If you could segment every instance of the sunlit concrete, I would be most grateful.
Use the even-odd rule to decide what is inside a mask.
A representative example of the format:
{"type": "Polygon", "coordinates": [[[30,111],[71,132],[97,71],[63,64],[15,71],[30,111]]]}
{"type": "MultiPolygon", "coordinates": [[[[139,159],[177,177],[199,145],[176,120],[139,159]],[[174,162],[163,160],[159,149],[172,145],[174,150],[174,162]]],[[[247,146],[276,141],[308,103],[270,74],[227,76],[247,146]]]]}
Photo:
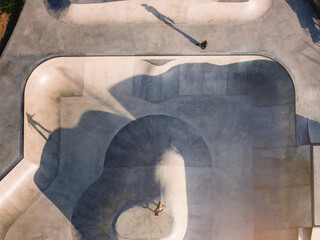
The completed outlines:
{"type": "Polygon", "coordinates": [[[237,1],[227,1],[221,2],[217,1],[205,0],[197,1],[193,0],[175,1],[171,0],[167,1],[160,1],[156,0],[146,1],[142,0],[128,1],[111,1],[100,3],[87,3],[79,4],[63,0],[58,1],[46,0],[46,5],[50,14],[60,21],[70,24],[83,24],[87,25],[108,24],[127,24],[158,23],[159,19],[170,24],[197,24],[220,23],[229,24],[253,21],[265,15],[272,5],[273,0],[252,0],[236,2],[237,1]]]}
{"type": "Polygon", "coordinates": [[[320,143],[319,22],[307,0],[245,1],[230,0],[194,1],[147,1],[71,0],[27,0],[14,32],[0,60],[0,239],[113,239],[127,236],[169,238],[178,230],[178,237],[187,240],[227,240],[242,239],[266,240],[319,239],[318,212],[318,147],[320,143]],[[159,219],[152,218],[152,210],[158,200],[167,201],[172,199],[159,219]],[[142,216],[138,229],[134,222],[124,229],[123,224],[136,216],[142,216]],[[172,169],[165,159],[175,160],[177,175],[172,169]],[[201,49],[195,43],[208,40],[207,49],[201,49]],[[172,182],[179,173],[184,176],[178,181],[172,182]],[[253,56],[249,54],[267,56],[271,58],[253,56]]]}
{"type": "Polygon", "coordinates": [[[316,240],[320,238],[320,228],[318,227],[313,227],[311,236],[311,240],[316,240]]]}

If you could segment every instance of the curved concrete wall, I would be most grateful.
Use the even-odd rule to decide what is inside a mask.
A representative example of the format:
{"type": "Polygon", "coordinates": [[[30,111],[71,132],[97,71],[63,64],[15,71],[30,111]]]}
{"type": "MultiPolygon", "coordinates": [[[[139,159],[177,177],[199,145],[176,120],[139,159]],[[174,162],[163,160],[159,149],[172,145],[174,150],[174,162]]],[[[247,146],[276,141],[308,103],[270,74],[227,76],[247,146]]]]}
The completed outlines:
{"type": "MultiPolygon", "coordinates": [[[[281,65],[265,57],[253,56],[221,56],[199,57],[65,57],[48,60],[35,69],[29,78],[25,91],[24,126],[24,158],[0,183],[1,192],[0,201],[0,220],[1,224],[0,235],[1,239],[22,239],[24,232],[17,229],[24,228],[34,216],[34,210],[39,212],[37,223],[33,223],[34,230],[30,231],[30,238],[40,230],[51,224],[70,224],[74,208],[83,192],[100,177],[103,171],[104,151],[118,131],[132,120],[148,115],[161,114],[179,118],[199,130],[200,134],[207,135],[206,130],[200,130],[206,127],[199,118],[192,120],[191,116],[170,106],[180,104],[181,108],[199,101],[198,109],[214,95],[218,103],[223,102],[223,96],[235,96],[232,104],[248,101],[247,97],[240,101],[241,96],[246,95],[250,96],[257,115],[256,120],[253,124],[254,129],[253,142],[258,147],[295,146],[294,111],[294,89],[290,76],[281,65]],[[65,141],[75,141],[68,138],[73,128],[94,129],[84,138],[94,142],[89,165],[85,156],[76,156],[78,164],[72,165],[74,156],[66,146],[65,141]],[[99,118],[101,114],[90,116],[90,112],[80,115],[74,113],[81,107],[96,111],[101,110],[116,117],[116,120],[105,122],[104,117],[99,118]],[[68,101],[90,99],[91,100],[68,110],[68,101]],[[41,210],[50,209],[52,220],[45,221],[46,216],[41,215],[41,210]],[[85,118],[95,121],[90,126],[82,123],[85,118]],[[274,117],[264,117],[279,112],[285,112],[274,117]],[[271,137],[263,138],[264,133],[271,137]],[[275,124],[282,121],[290,123],[275,124]],[[95,126],[105,126],[102,129],[95,126]],[[271,133],[277,133],[275,138],[271,133]],[[97,138],[102,140],[97,142],[97,138]]],[[[67,233],[61,235],[71,234],[71,229],[61,226],[67,233]]],[[[209,137],[204,137],[204,142],[211,141],[209,137]]],[[[210,154],[216,154],[211,149],[210,154]]],[[[82,149],[88,146],[82,145],[82,149]]]]}
{"type": "Polygon", "coordinates": [[[91,185],[81,196],[75,208],[72,218],[72,223],[81,234],[89,239],[95,239],[101,237],[112,240],[111,232],[115,231],[119,239],[125,239],[127,234],[132,233],[130,239],[144,239],[149,238],[178,240],[184,237],[187,227],[188,217],[186,168],[191,166],[196,167],[211,166],[211,160],[209,152],[201,136],[187,124],[176,118],[160,115],[151,115],[136,120],[123,127],[112,140],[107,151],[104,166],[104,170],[100,178],[91,185]],[[167,203],[166,212],[172,219],[162,220],[162,225],[170,224],[164,233],[151,232],[151,228],[157,228],[157,220],[150,209],[154,209],[159,200],[167,203]],[[145,217],[139,220],[130,214],[130,210],[140,206],[145,209],[145,217]],[[93,202],[99,207],[91,208],[93,202]],[[130,219],[135,219],[136,223],[130,223],[130,219]],[[128,224],[118,222],[119,218],[128,224]],[[106,230],[102,233],[98,230],[102,228],[106,230]],[[123,214],[127,216],[127,220],[123,219],[123,214]],[[195,156],[203,156],[201,159],[195,156]],[[123,229],[118,231],[115,229],[123,229]]]}
{"type": "Polygon", "coordinates": [[[183,24],[187,23],[194,24],[203,24],[212,23],[223,24],[247,22],[255,20],[265,15],[272,5],[273,0],[250,0],[246,2],[219,2],[207,0],[195,1],[191,0],[178,2],[173,0],[169,1],[162,1],[152,0],[146,2],[142,0],[134,1],[119,1],[102,3],[88,4],[78,4],[72,3],[68,0],[44,0],[49,13],[58,20],[66,23],[90,25],[105,24],[156,23],[162,21],[169,24],[183,24]],[[142,6],[148,4],[149,10],[142,6]]]}
{"type": "Polygon", "coordinates": [[[29,78],[25,89],[24,136],[24,157],[20,162],[1,182],[0,187],[2,194],[0,202],[0,207],[2,210],[0,214],[0,239],[4,239],[6,230],[19,215],[26,210],[39,195],[42,189],[36,185],[34,179],[42,158],[54,166],[52,173],[39,174],[47,177],[41,178],[43,182],[40,186],[46,186],[52,182],[57,172],[57,164],[59,157],[59,134],[49,140],[49,136],[55,129],[59,128],[60,116],[59,108],[60,102],[60,98],[64,96],[78,96],[82,95],[83,87],[83,59],[66,59],[65,65],[62,67],[59,61],[55,59],[42,64],[33,72],[29,78]],[[48,154],[43,155],[43,150],[48,141],[52,143],[52,147],[48,154]],[[33,130],[37,132],[44,131],[37,121],[45,122],[46,130],[43,134],[34,134],[33,130]],[[68,78],[68,74],[74,78],[75,82],[68,78]],[[67,75],[58,70],[63,69],[67,75]]]}

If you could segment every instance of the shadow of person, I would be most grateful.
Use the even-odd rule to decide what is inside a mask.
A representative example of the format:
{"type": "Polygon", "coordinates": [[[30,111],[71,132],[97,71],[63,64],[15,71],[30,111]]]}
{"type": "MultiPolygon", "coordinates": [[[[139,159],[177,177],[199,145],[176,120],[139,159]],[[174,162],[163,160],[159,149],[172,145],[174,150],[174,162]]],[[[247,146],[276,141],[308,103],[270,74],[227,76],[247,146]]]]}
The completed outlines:
{"type": "Polygon", "coordinates": [[[144,8],[155,16],[160,20],[167,24],[168,24],[168,21],[173,24],[175,24],[175,22],[170,18],[161,13],[155,8],[146,4],[141,4],[141,6],[146,7],[144,8]]]}
{"type": "Polygon", "coordinates": [[[300,25],[303,29],[309,33],[312,40],[315,44],[320,45],[320,31],[319,20],[314,13],[310,5],[307,1],[306,1],[285,0],[288,4],[296,14],[298,18],[300,25]]]}
{"type": "Polygon", "coordinates": [[[42,131],[46,132],[46,133],[50,134],[52,133],[51,131],[47,129],[42,125],[38,122],[33,119],[33,118],[35,115],[36,114],[31,115],[28,113],[26,113],[27,117],[28,126],[32,129],[36,130],[45,140],[48,140],[49,138],[48,139],[42,131]]]}
{"type": "Polygon", "coordinates": [[[182,35],[186,38],[193,44],[197,46],[200,46],[200,42],[199,42],[195,39],[186,33],[174,26],[175,22],[169,17],[168,17],[161,13],[155,8],[146,4],[141,4],[147,11],[151,13],[161,21],[182,35]]]}

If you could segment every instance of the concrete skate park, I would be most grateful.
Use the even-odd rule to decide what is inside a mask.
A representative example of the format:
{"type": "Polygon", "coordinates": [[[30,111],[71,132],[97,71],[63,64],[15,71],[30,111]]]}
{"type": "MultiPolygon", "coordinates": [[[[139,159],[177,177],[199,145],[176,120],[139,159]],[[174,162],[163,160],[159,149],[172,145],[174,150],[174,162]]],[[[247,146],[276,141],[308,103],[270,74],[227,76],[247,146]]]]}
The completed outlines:
{"type": "Polygon", "coordinates": [[[168,1],[44,0],[27,0],[13,34],[0,59],[0,134],[0,240],[27,239],[99,239],[242,240],[320,240],[320,42],[319,21],[307,0],[282,0],[168,1]],[[159,201],[166,202],[165,210],[156,217],[153,211],[159,201]],[[198,44],[207,39],[208,47],[202,50],[198,44]]]}

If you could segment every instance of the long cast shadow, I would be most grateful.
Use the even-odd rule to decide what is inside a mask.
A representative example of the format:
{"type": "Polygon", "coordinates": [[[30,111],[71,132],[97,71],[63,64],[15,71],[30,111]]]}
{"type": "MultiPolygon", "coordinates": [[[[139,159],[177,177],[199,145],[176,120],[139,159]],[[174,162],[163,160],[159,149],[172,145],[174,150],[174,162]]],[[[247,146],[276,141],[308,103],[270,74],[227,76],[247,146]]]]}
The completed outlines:
{"type": "Polygon", "coordinates": [[[43,125],[33,119],[33,118],[35,114],[31,115],[28,113],[26,113],[27,117],[28,126],[33,129],[37,131],[45,140],[49,140],[48,139],[43,132],[43,131],[48,134],[51,134],[52,132],[44,127],[43,125]]]}
{"type": "Polygon", "coordinates": [[[199,46],[200,46],[200,42],[199,42],[195,39],[186,33],[174,26],[175,22],[169,17],[168,17],[161,13],[155,8],[146,4],[141,4],[141,6],[145,7],[146,10],[151,13],[160,20],[167,25],[182,35],[186,38],[193,44],[199,46]]]}
{"type": "Polygon", "coordinates": [[[309,33],[312,40],[315,44],[320,45],[320,31],[319,20],[312,10],[312,9],[310,5],[307,1],[285,0],[288,4],[296,14],[302,28],[309,33]]]}

